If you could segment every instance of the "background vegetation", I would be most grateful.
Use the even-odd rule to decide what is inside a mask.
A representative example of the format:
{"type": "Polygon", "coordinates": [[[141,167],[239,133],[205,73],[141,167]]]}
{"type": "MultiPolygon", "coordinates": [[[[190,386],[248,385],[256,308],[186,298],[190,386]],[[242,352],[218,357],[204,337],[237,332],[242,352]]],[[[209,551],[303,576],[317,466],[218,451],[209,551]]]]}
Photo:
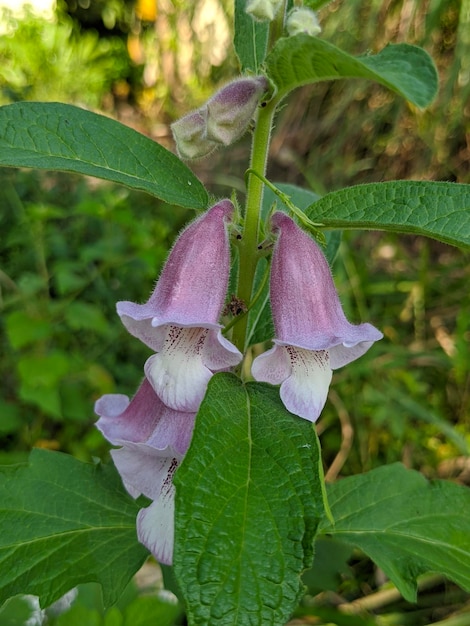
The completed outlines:
{"type": "MultiPolygon", "coordinates": [[[[87,460],[106,456],[108,447],[94,427],[93,401],[105,392],[134,393],[149,351],[126,334],[115,313],[116,300],[146,300],[172,241],[191,214],[127,189],[69,175],[3,169],[0,178],[0,463],[24,461],[32,445],[61,450],[87,460]]],[[[335,375],[328,402],[319,424],[327,476],[331,480],[399,460],[431,477],[451,478],[470,484],[470,381],[469,370],[470,306],[468,254],[424,238],[346,232],[333,269],[349,319],[373,321],[386,335],[367,355],[335,375]]],[[[299,90],[277,120],[271,155],[270,179],[300,184],[320,193],[353,184],[401,178],[470,182],[470,0],[352,0],[332,2],[320,13],[324,38],[354,54],[376,51],[388,43],[407,41],[425,47],[435,59],[440,75],[440,94],[430,109],[421,112],[380,87],[361,81],[321,84],[299,90]]],[[[99,0],[86,9],[72,0],[59,5],[54,22],[28,15],[22,21],[4,14],[0,39],[0,104],[21,100],[57,100],[106,112],[172,148],[169,127],[171,121],[205,99],[237,70],[230,32],[232,6],[229,0],[138,2],[99,0]]],[[[341,546],[318,547],[318,558],[331,564],[330,580],[318,581],[313,574],[306,580],[310,593],[295,623],[382,624],[470,624],[469,598],[440,579],[433,581],[431,593],[423,592],[418,607],[378,600],[369,606],[377,617],[328,613],[317,623],[311,615],[363,596],[373,597],[383,581],[369,561],[341,546]]],[[[197,174],[216,195],[228,195],[233,186],[241,196],[249,148],[248,139],[196,165],[197,174]]],[[[83,604],[100,613],[92,594],[82,591],[83,604]]]]}

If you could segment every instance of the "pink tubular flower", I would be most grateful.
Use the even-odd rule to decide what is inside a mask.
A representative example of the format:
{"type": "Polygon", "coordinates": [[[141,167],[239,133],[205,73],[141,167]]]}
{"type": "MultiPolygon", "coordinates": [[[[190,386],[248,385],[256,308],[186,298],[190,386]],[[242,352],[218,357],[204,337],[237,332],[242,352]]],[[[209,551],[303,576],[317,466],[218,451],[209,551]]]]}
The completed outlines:
{"type": "Polygon", "coordinates": [[[173,476],[189,445],[194,424],[195,414],[175,411],[165,406],[154,392],[148,381],[145,379],[130,403],[126,395],[116,394],[105,395],[96,402],[95,411],[100,417],[96,425],[110,443],[123,447],[111,451],[113,460],[130,495],[135,498],[142,494],[154,501],[148,507],[140,510],[137,517],[137,533],[139,541],[147,547],[160,563],[172,564],[174,532],[174,495],[173,476]]]}
{"type": "Polygon", "coordinates": [[[281,399],[289,411],[313,422],[318,418],[326,401],[333,370],[343,366],[364,354],[374,342],[382,338],[383,334],[370,324],[353,325],[348,322],[343,312],[327,261],[318,245],[284,213],[276,212],[272,218],[273,229],[279,233],[273,253],[270,288],[271,305],[276,335],[273,348],[257,357],[253,362],[252,373],[256,380],[281,385],[280,391],[281,399]]]}
{"type": "Polygon", "coordinates": [[[224,303],[228,282],[230,262],[230,253],[227,226],[233,212],[233,204],[228,200],[222,200],[190,224],[182,233],[176,241],[150,299],[144,305],[125,301],[117,303],[117,311],[128,331],[158,353],[150,357],[145,364],[145,373],[155,392],[166,406],[176,411],[197,412],[213,373],[229,368],[239,363],[242,356],[235,346],[222,336],[221,326],[218,322],[224,303]]]}

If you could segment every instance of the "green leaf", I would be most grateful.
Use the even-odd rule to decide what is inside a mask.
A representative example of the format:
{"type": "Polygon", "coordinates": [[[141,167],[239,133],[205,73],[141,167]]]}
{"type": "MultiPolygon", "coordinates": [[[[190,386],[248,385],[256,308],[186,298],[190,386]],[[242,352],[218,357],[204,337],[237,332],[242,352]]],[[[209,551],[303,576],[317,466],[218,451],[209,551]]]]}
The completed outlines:
{"type": "Polygon", "coordinates": [[[319,9],[330,2],[332,1],[330,0],[304,0],[304,6],[306,6],[310,8],[315,11],[319,9]]]}
{"type": "Polygon", "coordinates": [[[385,572],[408,601],[415,602],[417,590],[416,578],[421,574],[430,571],[441,573],[468,591],[470,590],[470,489],[450,482],[442,481],[428,482],[419,472],[408,470],[399,463],[379,468],[362,475],[350,477],[328,486],[329,502],[335,522],[334,526],[325,521],[322,525],[321,533],[331,535],[362,550],[385,572]]]}
{"type": "Polygon", "coordinates": [[[347,563],[351,557],[353,549],[350,545],[343,543],[334,538],[321,536],[315,541],[315,555],[312,568],[304,572],[302,578],[308,589],[309,595],[316,595],[324,590],[338,591],[343,580],[352,577],[352,572],[347,563]]]}
{"type": "MultiPolygon", "coordinates": [[[[289,198],[295,206],[303,210],[321,198],[321,196],[310,190],[287,183],[281,183],[273,182],[274,186],[289,197],[289,198]]],[[[279,197],[267,186],[264,191],[263,199],[262,214],[263,218],[266,219],[274,202],[278,210],[286,210],[285,206],[279,197]]]]}
{"type": "Polygon", "coordinates": [[[234,375],[224,373],[213,376],[197,417],[192,443],[183,463],[175,475],[176,501],[175,573],[187,603],[189,624],[247,625],[256,624],[284,624],[297,604],[301,590],[300,573],[312,563],[314,534],[324,509],[319,478],[319,448],[312,424],[287,412],[281,404],[278,389],[259,383],[244,384],[234,375]]]}
{"type": "Polygon", "coordinates": [[[246,0],[235,0],[234,31],[234,42],[235,50],[240,62],[242,72],[249,70],[255,73],[259,72],[260,67],[264,60],[266,55],[269,30],[269,26],[268,22],[258,22],[253,19],[251,15],[247,14],[245,8],[246,4],[246,0]]]}
{"type": "Polygon", "coordinates": [[[50,336],[53,332],[49,320],[23,310],[17,310],[5,316],[6,328],[8,338],[13,348],[19,349],[31,344],[38,342],[50,336]]]}
{"type": "Polygon", "coordinates": [[[170,626],[175,623],[176,618],[180,616],[182,612],[181,606],[176,602],[171,599],[167,599],[163,596],[141,596],[137,598],[125,608],[124,613],[125,618],[123,626],[170,626]]]}
{"type": "Polygon", "coordinates": [[[267,271],[269,274],[270,269],[266,259],[260,259],[256,270],[255,279],[255,292],[261,288],[261,294],[249,312],[246,342],[247,346],[269,340],[274,337],[274,326],[272,318],[269,295],[269,275],[265,276],[267,271]]]}
{"type": "Polygon", "coordinates": [[[0,472],[0,603],[17,594],[24,593],[40,596],[41,606],[48,606],[77,584],[92,581],[99,582],[102,586],[105,606],[116,601],[129,581],[148,555],[147,550],[137,542],[135,520],[138,508],[134,501],[127,495],[113,466],[93,465],[81,462],[66,454],[36,449],[31,452],[29,465],[3,466],[0,472]]]}
{"type": "Polygon", "coordinates": [[[329,228],[362,228],[419,234],[434,238],[447,243],[465,248],[470,248],[470,185],[444,182],[414,181],[393,181],[381,183],[373,183],[355,186],[330,193],[320,199],[305,210],[308,217],[314,221],[319,221],[329,228]]]}
{"type": "Polygon", "coordinates": [[[431,58],[423,49],[407,44],[388,45],[376,55],[352,56],[324,40],[303,34],[280,39],[266,59],[267,74],[277,86],[281,97],[299,86],[326,80],[332,80],[346,78],[363,78],[373,80],[387,87],[421,108],[427,106],[437,94],[438,80],[437,71],[431,58]]]}
{"type": "Polygon", "coordinates": [[[90,330],[102,335],[109,335],[109,323],[102,311],[99,305],[80,301],[70,302],[65,311],[65,319],[68,325],[72,330],[77,331],[81,330],[90,331],[90,330]]]}
{"type": "Polygon", "coordinates": [[[0,609],[0,624],[3,626],[17,626],[38,625],[43,623],[40,608],[36,598],[29,596],[17,596],[8,600],[0,609]]]}
{"type": "Polygon", "coordinates": [[[17,365],[20,381],[20,396],[24,401],[34,403],[51,416],[61,419],[62,415],[59,388],[59,382],[70,370],[71,363],[67,354],[59,350],[51,350],[47,352],[40,351],[36,353],[27,352],[17,359],[17,365]]]}
{"type": "Polygon", "coordinates": [[[173,154],[152,140],[114,120],[71,105],[55,103],[21,102],[0,107],[0,165],[69,171],[101,178],[144,191],[169,203],[196,209],[206,208],[209,196],[201,183],[187,167],[173,154]]]}

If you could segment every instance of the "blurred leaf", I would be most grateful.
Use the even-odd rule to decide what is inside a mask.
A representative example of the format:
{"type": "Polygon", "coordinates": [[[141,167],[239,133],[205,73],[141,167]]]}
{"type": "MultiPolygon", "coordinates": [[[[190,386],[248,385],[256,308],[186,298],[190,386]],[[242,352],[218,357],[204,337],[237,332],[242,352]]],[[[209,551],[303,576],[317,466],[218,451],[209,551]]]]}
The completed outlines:
{"type": "Polygon", "coordinates": [[[57,386],[50,387],[42,386],[34,386],[27,381],[22,381],[20,386],[19,395],[20,399],[28,403],[33,404],[40,408],[44,413],[58,420],[62,420],[63,418],[61,400],[59,390],[57,386]]]}
{"type": "Polygon", "coordinates": [[[429,571],[441,573],[468,591],[470,585],[470,489],[450,482],[442,481],[428,482],[419,472],[408,470],[399,463],[381,467],[365,474],[345,478],[328,487],[329,502],[335,522],[334,526],[324,521],[320,532],[360,548],[382,569],[408,601],[416,603],[418,576],[429,571]]]}
{"type": "MultiPolygon", "coordinates": [[[[104,617],[103,626],[123,626],[124,622],[123,621],[123,617],[121,612],[116,606],[112,606],[106,613],[104,617]]],[[[69,626],[69,623],[64,623],[64,626],[69,626]]]]}
{"type": "Polygon", "coordinates": [[[122,184],[132,188],[142,190],[167,202],[190,208],[201,209],[206,207],[208,200],[207,192],[197,178],[176,156],[149,138],[114,120],[71,105],[54,103],[20,102],[0,108],[0,165],[69,171],[101,178],[122,184]]]}
{"type": "Polygon", "coordinates": [[[138,507],[124,489],[114,466],[93,465],[81,462],[68,455],[36,449],[31,452],[29,465],[7,466],[0,469],[0,517],[2,521],[0,537],[0,602],[19,593],[38,594],[42,606],[48,606],[77,584],[92,581],[99,582],[102,586],[105,606],[114,603],[148,554],[147,550],[137,542],[135,520],[138,507]]]}
{"type": "MultiPolygon", "coordinates": [[[[305,624],[318,624],[332,626],[377,626],[378,623],[374,617],[364,614],[358,615],[350,615],[335,607],[327,606],[322,606],[316,604],[307,608],[301,607],[296,611],[296,615],[303,616],[310,616],[309,621],[305,624]],[[311,615],[320,618],[321,622],[311,620],[311,615]]],[[[392,624],[396,622],[391,621],[392,624]]]]}
{"type": "Polygon", "coordinates": [[[124,609],[124,621],[123,626],[171,626],[175,620],[182,612],[181,606],[175,601],[166,599],[163,595],[158,596],[142,596],[137,598],[124,609]]]}
{"type": "Polygon", "coordinates": [[[68,378],[60,382],[59,394],[61,402],[61,414],[64,420],[80,420],[89,424],[90,420],[91,404],[90,394],[82,381],[68,378]]]}
{"type": "Polygon", "coordinates": [[[303,34],[280,39],[266,59],[267,74],[279,89],[279,95],[283,96],[299,86],[326,80],[333,80],[345,78],[364,78],[378,82],[404,97],[417,106],[423,108],[431,102],[437,93],[438,81],[437,71],[432,60],[424,49],[407,44],[388,45],[377,54],[354,57],[324,40],[303,34]]]}
{"type": "Polygon", "coordinates": [[[327,228],[360,228],[403,232],[424,235],[454,245],[470,249],[470,185],[442,182],[416,181],[390,181],[392,182],[374,183],[354,186],[327,194],[304,211],[310,219],[324,223],[327,228]]]}
{"type": "Polygon", "coordinates": [[[46,319],[32,315],[25,311],[21,310],[16,310],[5,317],[7,336],[13,348],[18,349],[34,343],[51,335],[52,331],[50,322],[46,319]]]}
{"type": "Polygon", "coordinates": [[[174,570],[187,603],[189,624],[281,624],[286,622],[296,605],[302,592],[300,573],[312,563],[314,538],[319,518],[323,513],[323,502],[319,476],[319,448],[313,425],[287,412],[280,401],[278,391],[270,386],[257,383],[244,384],[232,374],[217,374],[210,381],[207,394],[199,411],[191,446],[174,480],[176,487],[176,532],[174,570]]]}
{"type": "Polygon", "coordinates": [[[9,433],[14,431],[19,428],[22,422],[19,407],[15,404],[4,400],[0,397],[0,413],[1,417],[0,424],[0,435],[9,433]]]}
{"type": "Polygon", "coordinates": [[[330,2],[332,1],[330,0],[304,0],[304,5],[312,9],[313,10],[317,10],[319,9],[330,2]]]}
{"type": "Polygon", "coordinates": [[[70,364],[66,354],[57,350],[44,354],[29,354],[21,357],[18,361],[18,367],[22,380],[33,386],[48,388],[55,386],[58,380],[68,372],[70,364]]]}
{"type": "Polygon", "coordinates": [[[0,622],[1,626],[41,626],[43,623],[43,616],[37,600],[34,596],[28,596],[22,595],[9,599],[0,609],[0,622]]]}
{"type": "Polygon", "coordinates": [[[20,397],[25,401],[36,404],[45,412],[57,418],[62,417],[59,389],[59,381],[69,372],[70,362],[66,353],[58,350],[52,350],[44,354],[31,353],[25,354],[18,358],[17,365],[21,383],[20,390],[20,397]]]}
{"type": "Polygon", "coordinates": [[[99,306],[94,304],[88,303],[81,301],[76,301],[69,304],[65,310],[65,316],[67,323],[72,330],[79,330],[92,331],[105,336],[108,332],[109,328],[109,323],[104,316],[99,306]]]}
{"type": "Polygon", "coordinates": [[[269,28],[268,22],[259,22],[254,20],[245,10],[246,4],[246,0],[235,0],[234,31],[234,42],[235,50],[240,62],[242,72],[249,70],[257,73],[266,56],[269,28]]]}
{"type": "Polygon", "coordinates": [[[62,296],[74,292],[83,288],[86,284],[89,277],[83,274],[83,268],[81,264],[75,261],[74,262],[60,261],[54,264],[54,282],[57,288],[58,294],[62,296]]]}
{"type": "MultiPolygon", "coordinates": [[[[464,436],[459,433],[456,429],[441,416],[439,415],[428,406],[424,406],[415,400],[395,386],[390,398],[379,390],[375,388],[371,390],[371,395],[374,401],[380,406],[387,406],[387,413],[389,414],[391,407],[406,419],[414,419],[423,421],[434,426],[438,432],[443,434],[451,441],[462,454],[466,456],[470,455],[470,448],[464,436]]],[[[391,389],[388,384],[388,391],[391,389]]]]}
{"type": "MultiPolygon", "coordinates": [[[[55,622],[55,626],[104,626],[105,622],[103,616],[95,609],[86,607],[80,604],[77,604],[72,606],[69,610],[60,615],[55,622]]],[[[108,625],[110,626],[121,626],[122,622],[122,618],[120,622],[115,622],[108,625]]]]}
{"type": "Polygon", "coordinates": [[[316,595],[322,591],[328,590],[337,591],[344,577],[352,577],[352,572],[347,563],[351,555],[353,548],[349,545],[330,537],[325,537],[319,536],[315,542],[315,554],[312,567],[304,572],[302,576],[302,580],[307,587],[310,595],[316,595]]]}

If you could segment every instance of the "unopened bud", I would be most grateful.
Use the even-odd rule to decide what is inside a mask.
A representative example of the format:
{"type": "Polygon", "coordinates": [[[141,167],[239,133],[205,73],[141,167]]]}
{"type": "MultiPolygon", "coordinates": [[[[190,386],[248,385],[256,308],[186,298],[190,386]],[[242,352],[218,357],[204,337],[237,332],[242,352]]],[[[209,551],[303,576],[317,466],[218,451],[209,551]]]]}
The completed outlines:
{"type": "Polygon", "coordinates": [[[245,11],[255,19],[261,21],[273,21],[282,4],[282,0],[247,0],[245,11]]]}
{"type": "Polygon", "coordinates": [[[206,104],[207,114],[206,139],[225,145],[229,145],[242,136],[248,128],[262,95],[268,89],[268,80],[263,76],[240,78],[230,83],[217,92],[206,104]]]}
{"type": "Polygon", "coordinates": [[[299,7],[292,10],[289,15],[286,22],[286,28],[289,35],[293,36],[302,33],[312,36],[318,35],[321,31],[321,28],[316,13],[310,9],[305,7],[299,7]]]}
{"type": "Polygon", "coordinates": [[[213,141],[206,137],[206,113],[205,109],[200,109],[190,113],[171,124],[171,128],[179,156],[184,159],[196,159],[201,158],[210,154],[217,148],[217,144],[213,141]]]}

